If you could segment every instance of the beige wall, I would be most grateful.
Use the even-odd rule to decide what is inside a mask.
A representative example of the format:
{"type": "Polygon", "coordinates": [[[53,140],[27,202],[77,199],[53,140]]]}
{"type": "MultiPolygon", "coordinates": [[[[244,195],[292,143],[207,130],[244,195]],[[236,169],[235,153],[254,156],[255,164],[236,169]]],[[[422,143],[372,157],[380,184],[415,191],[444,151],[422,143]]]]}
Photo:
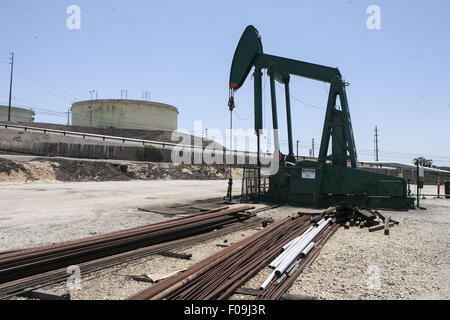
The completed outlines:
{"type": "Polygon", "coordinates": [[[105,100],[97,100],[77,102],[72,105],[72,124],[80,126],[105,127],[158,130],[177,130],[177,123],[178,111],[175,107],[168,105],[154,102],[134,100],[116,100],[109,99],[105,100]]]}
{"type": "MultiPolygon", "coordinates": [[[[11,109],[11,121],[22,122],[33,122],[34,120],[35,114],[33,111],[21,108],[13,107],[11,109]]],[[[2,106],[4,105],[0,106],[0,121],[7,121],[8,119],[8,106],[2,106]]]]}

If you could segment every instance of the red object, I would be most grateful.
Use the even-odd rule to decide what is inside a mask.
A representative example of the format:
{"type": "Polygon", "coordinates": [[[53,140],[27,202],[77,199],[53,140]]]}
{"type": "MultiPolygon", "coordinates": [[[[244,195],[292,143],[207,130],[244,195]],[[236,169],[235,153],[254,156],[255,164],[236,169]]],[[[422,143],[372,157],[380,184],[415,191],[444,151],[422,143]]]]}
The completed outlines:
{"type": "Polygon", "coordinates": [[[231,81],[229,85],[230,89],[232,89],[237,90],[238,88],[238,84],[232,82],[231,81]]]}

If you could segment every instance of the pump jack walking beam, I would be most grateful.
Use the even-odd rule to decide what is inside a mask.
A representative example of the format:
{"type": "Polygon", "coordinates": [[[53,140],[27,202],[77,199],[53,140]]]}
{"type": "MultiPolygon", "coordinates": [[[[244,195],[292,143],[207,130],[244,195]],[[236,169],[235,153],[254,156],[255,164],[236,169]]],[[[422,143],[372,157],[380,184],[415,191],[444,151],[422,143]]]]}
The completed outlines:
{"type": "Polygon", "coordinates": [[[330,83],[330,89],[319,157],[319,163],[325,163],[328,159],[337,166],[347,167],[347,161],[350,161],[352,167],[356,169],[357,159],[345,89],[345,84],[338,69],[276,56],[263,53],[261,41],[258,31],[252,26],[248,26],[241,37],[233,59],[230,76],[230,89],[236,91],[242,86],[251,69],[255,66],[254,79],[254,100],[255,128],[258,139],[262,128],[262,100],[261,69],[267,69],[270,80],[273,127],[274,131],[275,152],[279,151],[279,144],[277,131],[278,125],[275,89],[275,80],[285,85],[286,107],[289,151],[288,160],[294,162],[291,115],[289,82],[290,74],[319,81],[330,83]],[[328,157],[327,152],[330,140],[332,136],[332,153],[328,157]],[[335,108],[338,95],[340,102],[340,109],[335,108]]]}
{"type": "Polygon", "coordinates": [[[343,79],[339,70],[335,68],[264,54],[259,32],[252,26],[248,26],[242,35],[235,52],[231,68],[229,85],[230,93],[230,101],[234,107],[234,94],[243,84],[253,67],[254,69],[254,126],[257,136],[258,199],[282,202],[293,202],[308,206],[324,207],[344,202],[355,205],[362,205],[367,207],[408,209],[412,203],[406,192],[406,181],[402,178],[364,171],[357,168],[357,157],[346,92],[347,83],[343,79]],[[292,75],[329,83],[330,87],[323,128],[318,161],[297,161],[293,152],[292,126],[289,82],[292,75]],[[273,155],[281,160],[278,171],[269,175],[269,190],[261,193],[260,137],[262,128],[262,69],[267,70],[270,81],[272,112],[272,123],[275,149],[273,155]],[[275,81],[284,85],[285,92],[289,154],[284,158],[279,154],[278,121],[275,81]],[[331,154],[327,153],[331,142],[331,154]]]}

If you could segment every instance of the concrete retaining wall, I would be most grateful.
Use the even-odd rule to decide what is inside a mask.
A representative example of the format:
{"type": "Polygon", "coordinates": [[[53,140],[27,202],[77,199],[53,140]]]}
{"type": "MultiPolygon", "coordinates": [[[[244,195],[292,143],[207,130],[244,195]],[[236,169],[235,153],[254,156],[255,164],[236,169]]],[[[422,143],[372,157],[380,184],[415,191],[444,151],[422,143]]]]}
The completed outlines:
{"type": "Polygon", "coordinates": [[[41,156],[54,156],[78,158],[101,159],[112,159],[136,161],[170,162],[170,151],[158,149],[151,147],[118,146],[110,145],[83,144],[59,142],[57,143],[42,142],[36,143],[25,143],[10,141],[0,141],[0,150],[4,151],[41,156]]]}
{"type": "MultiPolygon", "coordinates": [[[[25,142],[0,140],[0,151],[41,156],[53,156],[77,158],[100,159],[109,159],[139,161],[164,162],[172,162],[172,151],[168,149],[160,149],[150,146],[141,147],[135,146],[112,145],[96,144],[88,144],[61,142],[25,142]]],[[[185,159],[190,159],[190,164],[212,164],[206,163],[202,157],[201,153],[195,153],[188,151],[185,159]]],[[[244,156],[240,157],[240,161],[238,161],[235,155],[233,167],[240,167],[248,164],[249,158],[244,156]]],[[[217,164],[227,164],[225,158],[223,162],[217,164]]]]}
{"type": "MultiPolygon", "coordinates": [[[[134,146],[96,144],[89,144],[62,142],[23,142],[11,140],[0,140],[0,151],[41,156],[55,156],[77,158],[100,159],[111,159],[135,161],[168,162],[172,162],[171,154],[171,150],[165,149],[159,149],[149,146],[142,147],[134,146]]],[[[410,179],[411,183],[415,183],[416,174],[414,169],[399,169],[376,168],[360,167],[360,169],[394,176],[398,176],[401,172],[406,180],[410,179]]],[[[438,173],[425,171],[424,184],[436,185],[439,177],[442,185],[446,180],[450,181],[450,173],[438,173]]],[[[191,152],[188,153],[191,160],[190,164],[211,164],[205,163],[200,154],[195,155],[191,152]]],[[[250,160],[248,156],[244,156],[238,162],[235,156],[234,167],[239,167],[248,165],[250,160]]],[[[256,159],[252,156],[252,163],[256,163],[256,159]]],[[[228,164],[224,158],[223,164],[228,164]]]]}

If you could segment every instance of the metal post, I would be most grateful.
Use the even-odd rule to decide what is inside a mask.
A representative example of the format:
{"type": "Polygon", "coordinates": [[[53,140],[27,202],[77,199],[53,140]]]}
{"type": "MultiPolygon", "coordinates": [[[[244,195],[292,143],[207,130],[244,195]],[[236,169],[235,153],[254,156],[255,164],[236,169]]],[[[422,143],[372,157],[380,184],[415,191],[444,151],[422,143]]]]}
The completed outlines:
{"type": "Polygon", "coordinates": [[[420,198],[419,195],[419,189],[420,191],[419,186],[419,159],[417,159],[417,163],[416,178],[416,188],[417,204],[417,208],[420,208],[419,203],[420,200],[418,199],[420,198]]]}
{"type": "Polygon", "coordinates": [[[260,174],[261,174],[260,151],[260,131],[262,128],[262,75],[261,68],[255,66],[255,70],[253,74],[254,78],[254,108],[255,122],[254,124],[257,137],[257,160],[258,182],[258,195],[260,195],[261,191],[260,187],[261,183],[261,179],[260,174]]]}
{"type": "Polygon", "coordinates": [[[296,143],[296,155],[298,159],[299,153],[298,151],[299,147],[299,140],[297,140],[296,143]]]}
{"type": "Polygon", "coordinates": [[[437,198],[440,198],[440,176],[438,176],[437,187],[437,198]]]}
{"type": "Polygon", "coordinates": [[[14,59],[14,53],[11,53],[11,66],[10,83],[9,101],[8,110],[8,121],[11,121],[11,109],[12,91],[13,77],[14,59]]]}
{"type": "Polygon", "coordinates": [[[279,144],[278,129],[277,110],[276,101],[275,80],[274,75],[272,70],[269,70],[270,82],[271,96],[272,114],[272,118],[274,134],[274,146],[275,148],[274,153],[279,151],[279,144]]]}
{"type": "Polygon", "coordinates": [[[293,155],[293,146],[292,133],[291,114],[290,101],[289,82],[289,78],[288,78],[286,79],[285,80],[285,87],[286,107],[287,123],[288,135],[288,139],[289,155],[293,155]]]}

